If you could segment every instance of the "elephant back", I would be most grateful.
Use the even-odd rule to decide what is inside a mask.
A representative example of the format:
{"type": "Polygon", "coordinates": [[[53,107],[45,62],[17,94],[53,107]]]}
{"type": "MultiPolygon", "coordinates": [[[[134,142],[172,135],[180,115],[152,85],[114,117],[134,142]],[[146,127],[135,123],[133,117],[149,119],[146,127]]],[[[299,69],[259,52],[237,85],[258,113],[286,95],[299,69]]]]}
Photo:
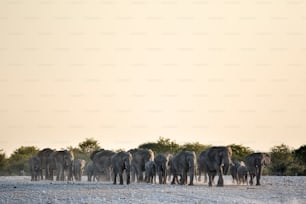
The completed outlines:
{"type": "Polygon", "coordinates": [[[132,159],[132,155],[129,152],[121,151],[117,153],[115,153],[115,154],[111,156],[111,164],[114,169],[115,167],[115,170],[117,170],[121,167],[128,168],[129,170],[131,163],[132,159]],[[124,166],[127,164],[129,166],[124,166]]]}
{"type": "Polygon", "coordinates": [[[248,155],[245,160],[247,166],[252,167],[250,166],[254,166],[254,167],[258,165],[260,162],[257,161],[261,161],[262,155],[262,153],[258,153],[260,152],[256,153],[253,153],[248,155]]]}
{"type": "Polygon", "coordinates": [[[193,169],[195,167],[196,163],[196,156],[194,152],[188,151],[181,151],[172,157],[170,164],[173,171],[178,171],[180,169],[185,168],[189,168],[190,165],[193,165],[193,169]],[[189,162],[192,161],[192,163],[189,162]]]}
{"type": "Polygon", "coordinates": [[[132,149],[128,151],[132,156],[132,163],[142,164],[141,165],[143,170],[144,170],[144,166],[147,161],[153,161],[154,159],[154,154],[152,150],[150,149],[142,149],[138,148],[140,149],[132,149]]]}
{"type": "Polygon", "coordinates": [[[94,156],[99,152],[104,151],[104,149],[101,149],[93,151],[90,155],[90,159],[93,161],[94,156]]]}
{"type": "Polygon", "coordinates": [[[109,160],[110,162],[111,157],[116,154],[116,153],[110,150],[101,150],[97,152],[96,152],[93,157],[92,160],[95,164],[95,162],[99,162],[103,161],[102,162],[106,160],[109,160]]]}
{"type": "Polygon", "coordinates": [[[154,159],[155,162],[157,166],[166,165],[168,162],[168,157],[162,154],[158,154],[154,159]]]}
{"type": "Polygon", "coordinates": [[[100,171],[98,172],[103,172],[107,174],[109,173],[109,169],[111,168],[111,158],[117,153],[110,150],[103,150],[105,149],[98,151],[93,157],[92,162],[93,160],[94,169],[100,171]]]}
{"type": "Polygon", "coordinates": [[[211,147],[205,151],[205,159],[211,160],[213,161],[218,160],[221,156],[226,157],[230,159],[232,155],[232,151],[230,147],[220,146],[213,146],[215,147],[211,147]]]}
{"type": "Polygon", "coordinates": [[[49,148],[44,148],[46,149],[40,150],[37,154],[37,156],[40,158],[41,164],[44,168],[45,167],[47,166],[49,156],[53,153],[55,152],[55,151],[49,148]]]}

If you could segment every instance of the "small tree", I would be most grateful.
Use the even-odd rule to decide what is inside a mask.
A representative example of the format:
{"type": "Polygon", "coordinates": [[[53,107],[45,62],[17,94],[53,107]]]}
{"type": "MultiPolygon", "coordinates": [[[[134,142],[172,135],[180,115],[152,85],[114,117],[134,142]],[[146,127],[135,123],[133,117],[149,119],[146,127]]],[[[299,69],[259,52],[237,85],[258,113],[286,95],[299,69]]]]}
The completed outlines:
{"type": "Polygon", "coordinates": [[[5,153],[1,148],[0,151],[0,175],[6,175],[4,174],[7,167],[7,159],[5,153]]]}
{"type": "Polygon", "coordinates": [[[160,137],[157,142],[151,142],[142,144],[137,147],[145,149],[150,149],[156,153],[156,154],[161,153],[170,153],[174,154],[175,153],[180,149],[180,145],[175,142],[176,141],[171,141],[170,139],[162,137],[160,137]]]}
{"type": "Polygon", "coordinates": [[[10,175],[21,175],[24,173],[28,174],[29,172],[29,170],[28,161],[30,157],[38,153],[39,149],[33,146],[21,146],[21,147],[15,150],[9,158],[8,160],[8,164],[7,168],[9,176],[10,175]]]}
{"type": "Polygon", "coordinates": [[[290,167],[293,163],[293,157],[292,152],[288,146],[284,144],[280,144],[282,145],[272,147],[271,152],[271,168],[272,174],[277,175],[282,175],[280,176],[287,175],[288,175],[290,167]]]}
{"type": "Polygon", "coordinates": [[[101,148],[97,140],[96,140],[92,138],[86,138],[85,141],[82,142],[78,145],[81,151],[82,152],[87,154],[91,154],[90,153],[101,148]]]}
{"type": "Polygon", "coordinates": [[[210,147],[212,146],[210,145],[205,145],[199,143],[199,142],[196,142],[192,143],[186,143],[179,148],[182,150],[193,151],[197,154],[195,155],[198,155],[203,151],[209,148],[210,147]]]}
{"type": "Polygon", "coordinates": [[[243,146],[243,145],[232,144],[228,146],[231,147],[232,151],[232,160],[235,161],[244,161],[245,157],[250,154],[254,152],[253,150],[252,150],[248,147],[243,146]]]}

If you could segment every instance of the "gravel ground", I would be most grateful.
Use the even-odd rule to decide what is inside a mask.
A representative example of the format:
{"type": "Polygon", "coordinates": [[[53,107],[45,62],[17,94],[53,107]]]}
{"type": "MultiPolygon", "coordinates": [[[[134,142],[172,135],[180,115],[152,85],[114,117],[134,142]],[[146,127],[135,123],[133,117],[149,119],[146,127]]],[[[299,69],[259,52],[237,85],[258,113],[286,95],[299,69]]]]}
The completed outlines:
{"type": "Polygon", "coordinates": [[[268,176],[262,177],[262,186],[233,185],[229,176],[225,177],[225,187],[209,187],[205,184],[201,182],[196,182],[194,186],[190,186],[149,184],[140,183],[140,184],[133,183],[129,185],[114,185],[110,182],[93,183],[87,182],[85,176],[82,182],[68,182],[46,181],[31,182],[29,177],[20,177],[0,177],[0,203],[48,203],[52,204],[59,203],[80,203],[84,204],[95,203],[181,203],[228,203],[251,204],[263,203],[267,204],[292,203],[290,204],[301,203],[306,204],[306,177],[272,177],[268,176]]]}

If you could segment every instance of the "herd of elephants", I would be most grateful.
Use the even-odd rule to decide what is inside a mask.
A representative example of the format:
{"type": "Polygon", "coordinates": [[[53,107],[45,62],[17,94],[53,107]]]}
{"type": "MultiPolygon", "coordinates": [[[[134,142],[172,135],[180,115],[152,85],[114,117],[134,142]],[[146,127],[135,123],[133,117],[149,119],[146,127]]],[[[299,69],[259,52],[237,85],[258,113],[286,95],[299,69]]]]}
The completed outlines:
{"type": "Polygon", "coordinates": [[[139,182],[156,183],[156,176],[157,174],[159,184],[166,184],[167,180],[174,184],[186,184],[193,185],[194,177],[198,176],[199,181],[203,172],[206,183],[208,178],[208,186],[214,185],[214,176],[218,176],[217,186],[224,186],[223,176],[230,170],[234,182],[238,184],[248,184],[253,185],[253,180],[256,176],[256,185],[260,185],[260,179],[263,168],[270,163],[270,155],[266,153],[253,153],[247,156],[244,161],[231,161],[232,151],[230,147],[220,146],[215,146],[201,152],[197,157],[194,151],[181,151],[174,155],[168,154],[159,154],[155,156],[153,151],[149,149],[142,149],[138,148],[127,151],[114,152],[109,150],[102,149],[92,152],[90,156],[90,161],[86,164],[85,160],[75,158],[72,152],[65,150],[58,151],[47,148],[43,149],[29,159],[29,163],[32,181],[43,180],[41,179],[53,180],[55,176],[57,181],[71,181],[73,180],[80,181],[84,172],[87,175],[88,181],[101,181],[102,179],[111,180],[116,184],[117,175],[119,178],[119,183],[123,184],[125,179],[127,185],[131,182],[139,182]],[[250,178],[248,182],[248,175],[250,178]]]}

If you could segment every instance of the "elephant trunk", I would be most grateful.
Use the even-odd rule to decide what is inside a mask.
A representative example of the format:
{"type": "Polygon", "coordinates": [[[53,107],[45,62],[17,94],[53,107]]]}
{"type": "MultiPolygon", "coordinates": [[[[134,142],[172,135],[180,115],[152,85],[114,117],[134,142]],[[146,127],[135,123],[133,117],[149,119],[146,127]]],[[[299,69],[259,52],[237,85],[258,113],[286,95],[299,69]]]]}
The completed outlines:
{"type": "Polygon", "coordinates": [[[126,161],[124,165],[125,165],[125,169],[126,173],[127,184],[130,184],[130,176],[131,166],[129,161],[126,161]]]}
{"type": "Polygon", "coordinates": [[[229,158],[226,157],[222,159],[221,166],[223,168],[223,172],[225,176],[226,175],[229,169],[230,165],[231,162],[229,158]]]}

